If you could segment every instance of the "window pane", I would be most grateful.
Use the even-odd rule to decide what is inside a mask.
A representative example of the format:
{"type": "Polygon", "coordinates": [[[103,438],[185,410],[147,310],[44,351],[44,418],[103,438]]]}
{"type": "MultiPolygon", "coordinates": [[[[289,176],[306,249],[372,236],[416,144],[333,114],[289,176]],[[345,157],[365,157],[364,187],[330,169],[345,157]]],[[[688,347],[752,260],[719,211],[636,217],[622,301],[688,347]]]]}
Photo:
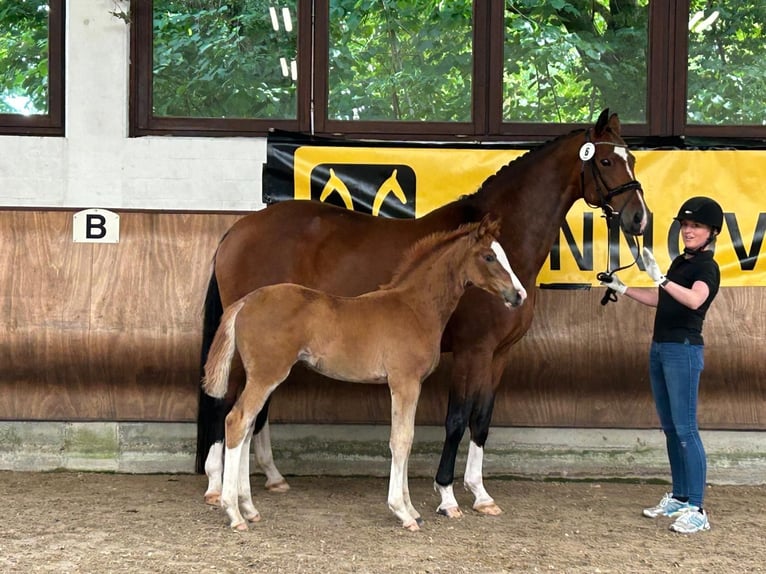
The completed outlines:
{"type": "Polygon", "coordinates": [[[40,115],[48,115],[49,99],[48,79],[49,69],[49,4],[43,0],[28,0],[23,2],[15,1],[4,1],[0,3],[0,113],[5,114],[40,115]]]}
{"type": "Polygon", "coordinates": [[[503,93],[503,120],[509,122],[531,122],[560,123],[589,121],[605,107],[618,107],[622,122],[645,123],[647,95],[648,0],[506,0],[503,93]]]}
{"type": "Polygon", "coordinates": [[[766,60],[764,56],[766,15],[766,4],[761,0],[730,0],[726,1],[692,0],[690,8],[687,110],[687,123],[692,124],[721,125],[766,125],[764,114],[764,102],[766,98],[766,60]]]}
{"type": "Polygon", "coordinates": [[[336,120],[465,122],[471,120],[472,86],[472,0],[412,0],[388,1],[330,0],[329,38],[328,117],[336,120]]]}
{"type": "Polygon", "coordinates": [[[153,30],[153,115],[160,117],[279,119],[294,119],[297,114],[296,92],[297,74],[297,0],[275,3],[265,0],[249,0],[210,2],[206,0],[155,0],[153,30]]]}

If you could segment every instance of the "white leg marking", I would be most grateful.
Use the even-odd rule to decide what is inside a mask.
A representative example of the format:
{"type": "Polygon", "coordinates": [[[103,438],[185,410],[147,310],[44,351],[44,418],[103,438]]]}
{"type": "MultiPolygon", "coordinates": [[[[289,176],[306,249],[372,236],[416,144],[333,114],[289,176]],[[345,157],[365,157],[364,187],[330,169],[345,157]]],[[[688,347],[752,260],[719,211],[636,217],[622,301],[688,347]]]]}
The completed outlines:
{"type": "Polygon", "coordinates": [[[266,477],[266,488],[273,491],[282,492],[289,490],[289,486],[287,482],[275,465],[271,446],[270,429],[268,420],[259,433],[254,436],[254,453],[256,462],[263,471],[266,477]]]}
{"type": "Polygon", "coordinates": [[[441,496],[441,502],[437,509],[437,513],[446,515],[451,517],[454,511],[460,512],[458,503],[454,495],[453,489],[453,485],[442,486],[434,482],[434,490],[441,496]]]}
{"type": "Polygon", "coordinates": [[[246,529],[247,527],[244,519],[240,513],[238,503],[239,494],[238,491],[238,486],[240,482],[240,461],[242,454],[243,440],[239,444],[232,448],[225,448],[223,479],[221,498],[221,505],[230,519],[230,527],[238,529],[246,529]]]}
{"type": "Polygon", "coordinates": [[[482,476],[483,456],[483,448],[470,441],[469,450],[466,466],[464,481],[464,486],[473,493],[475,499],[473,507],[475,509],[480,506],[494,504],[494,501],[484,488],[482,476]]]}
{"type": "Polygon", "coordinates": [[[414,436],[414,428],[415,412],[417,405],[417,396],[414,402],[410,403],[403,401],[398,393],[391,392],[391,431],[389,444],[392,456],[388,497],[388,505],[391,510],[402,522],[403,527],[411,531],[419,531],[419,526],[415,516],[411,514],[406,501],[409,496],[405,491],[407,464],[414,436]]]}
{"type": "Polygon", "coordinates": [[[251,522],[260,521],[260,516],[252,501],[252,497],[250,479],[250,459],[249,454],[252,435],[252,428],[249,428],[243,441],[239,468],[238,485],[238,501],[241,512],[245,519],[251,522]]]}
{"type": "Polygon", "coordinates": [[[213,444],[210,448],[206,459],[204,468],[208,479],[208,486],[204,496],[206,501],[212,504],[217,504],[222,488],[223,460],[223,442],[220,441],[213,444]]]}

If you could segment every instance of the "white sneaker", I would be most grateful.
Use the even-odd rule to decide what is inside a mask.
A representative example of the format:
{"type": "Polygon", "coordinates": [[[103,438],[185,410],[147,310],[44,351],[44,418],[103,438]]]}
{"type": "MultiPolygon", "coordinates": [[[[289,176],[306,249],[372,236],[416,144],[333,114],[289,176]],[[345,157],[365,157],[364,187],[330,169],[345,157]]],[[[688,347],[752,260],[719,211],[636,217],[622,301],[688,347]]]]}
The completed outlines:
{"type": "Polygon", "coordinates": [[[705,510],[700,511],[698,507],[690,505],[688,509],[681,514],[670,526],[670,530],[680,533],[686,534],[690,534],[710,529],[710,524],[705,510]]]}
{"type": "Polygon", "coordinates": [[[645,517],[654,518],[661,516],[676,517],[690,507],[689,502],[682,502],[674,498],[673,497],[672,493],[665,493],[661,500],[656,506],[644,509],[642,513],[645,517]]]}

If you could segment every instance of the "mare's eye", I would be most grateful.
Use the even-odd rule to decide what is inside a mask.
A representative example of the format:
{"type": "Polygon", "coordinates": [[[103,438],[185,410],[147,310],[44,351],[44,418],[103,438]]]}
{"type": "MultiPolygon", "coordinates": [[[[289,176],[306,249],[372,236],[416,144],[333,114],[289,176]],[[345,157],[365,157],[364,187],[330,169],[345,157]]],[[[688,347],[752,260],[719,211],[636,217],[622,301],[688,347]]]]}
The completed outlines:
{"type": "Polygon", "coordinates": [[[601,165],[605,167],[609,167],[611,165],[611,161],[607,158],[605,158],[600,161],[601,165]]]}

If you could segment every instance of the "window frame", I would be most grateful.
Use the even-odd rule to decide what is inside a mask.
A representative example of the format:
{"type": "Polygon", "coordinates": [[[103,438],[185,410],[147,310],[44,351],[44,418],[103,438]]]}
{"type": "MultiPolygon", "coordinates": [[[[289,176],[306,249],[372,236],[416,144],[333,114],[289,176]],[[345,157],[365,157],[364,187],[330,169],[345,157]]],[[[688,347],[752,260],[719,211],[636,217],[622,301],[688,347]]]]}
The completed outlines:
{"type": "Polygon", "coordinates": [[[0,114],[0,135],[43,136],[65,136],[65,91],[65,0],[49,0],[48,27],[48,113],[31,115],[17,114],[0,114]]]}
{"type": "MultiPolygon", "coordinates": [[[[504,0],[473,0],[474,19],[473,42],[472,122],[439,122],[345,121],[329,119],[327,112],[329,60],[329,0],[298,0],[298,77],[311,80],[298,83],[296,116],[295,120],[270,120],[171,118],[153,117],[151,113],[152,27],[153,0],[132,3],[130,98],[130,136],[160,135],[217,136],[248,136],[261,137],[276,129],[292,130],[316,135],[355,138],[437,141],[514,141],[518,143],[548,139],[583,124],[523,123],[504,122],[502,118],[502,73],[492,73],[503,68],[504,28],[504,0]]],[[[702,125],[686,125],[686,96],[689,0],[653,1],[649,2],[646,121],[642,123],[622,123],[622,133],[634,144],[651,147],[683,144],[685,137],[719,140],[729,138],[735,141],[766,140],[766,126],[702,125]]]]}

